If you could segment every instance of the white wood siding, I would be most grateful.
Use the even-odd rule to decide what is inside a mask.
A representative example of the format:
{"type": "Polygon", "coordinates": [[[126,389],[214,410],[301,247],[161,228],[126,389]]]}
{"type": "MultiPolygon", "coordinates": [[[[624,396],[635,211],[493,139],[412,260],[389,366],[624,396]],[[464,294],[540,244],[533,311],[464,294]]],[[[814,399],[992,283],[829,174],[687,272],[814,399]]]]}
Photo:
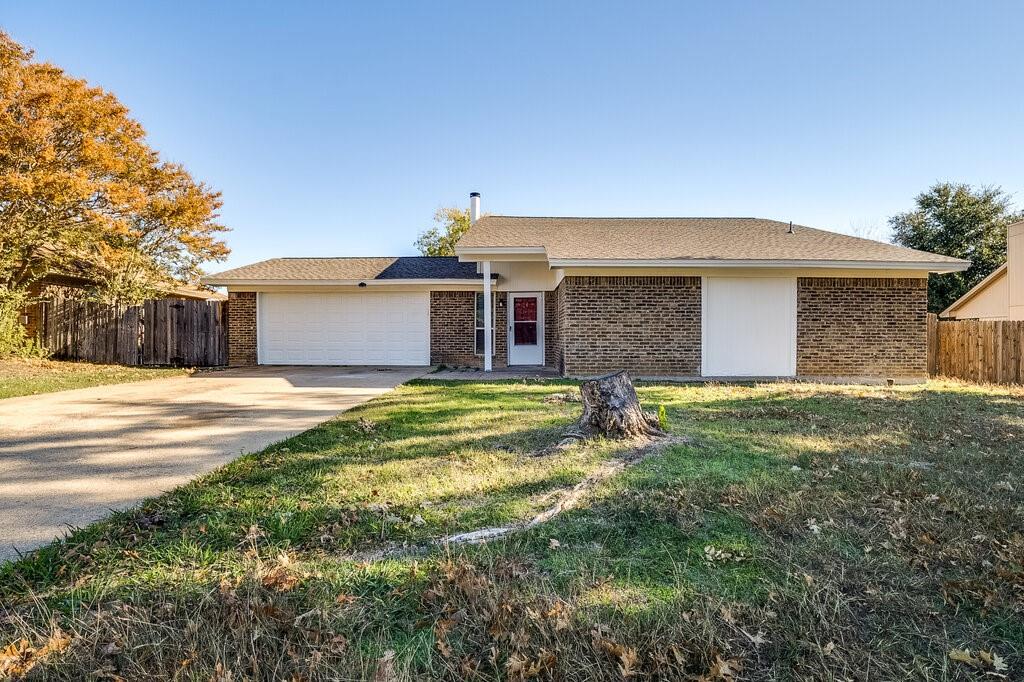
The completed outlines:
{"type": "Polygon", "coordinates": [[[749,277],[736,278],[718,277],[704,277],[702,283],[702,375],[707,376],[794,376],[796,372],[796,300],[797,286],[795,278],[749,277]]]}

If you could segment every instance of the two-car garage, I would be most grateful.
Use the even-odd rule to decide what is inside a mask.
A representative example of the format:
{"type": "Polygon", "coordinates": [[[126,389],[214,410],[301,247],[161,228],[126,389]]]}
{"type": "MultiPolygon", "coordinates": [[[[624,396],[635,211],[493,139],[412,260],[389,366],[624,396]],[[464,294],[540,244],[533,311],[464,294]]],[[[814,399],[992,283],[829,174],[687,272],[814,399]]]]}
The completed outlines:
{"type": "Polygon", "coordinates": [[[277,365],[380,365],[425,366],[430,364],[429,292],[378,292],[360,290],[352,293],[259,293],[257,300],[258,363],[277,365]]]}

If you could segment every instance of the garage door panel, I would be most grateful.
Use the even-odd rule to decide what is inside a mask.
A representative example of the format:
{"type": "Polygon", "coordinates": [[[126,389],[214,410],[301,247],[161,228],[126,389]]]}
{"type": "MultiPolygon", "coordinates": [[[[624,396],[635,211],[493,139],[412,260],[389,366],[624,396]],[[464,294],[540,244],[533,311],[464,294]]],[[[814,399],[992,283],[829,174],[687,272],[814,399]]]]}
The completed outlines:
{"type": "Polygon", "coordinates": [[[259,356],[262,364],[324,364],[357,365],[372,364],[429,365],[429,293],[417,293],[366,293],[298,294],[260,293],[259,298],[259,356]]]}
{"type": "Polygon", "coordinates": [[[794,376],[796,367],[796,280],[792,278],[740,278],[708,277],[703,280],[702,331],[702,373],[706,376],[794,376]]]}

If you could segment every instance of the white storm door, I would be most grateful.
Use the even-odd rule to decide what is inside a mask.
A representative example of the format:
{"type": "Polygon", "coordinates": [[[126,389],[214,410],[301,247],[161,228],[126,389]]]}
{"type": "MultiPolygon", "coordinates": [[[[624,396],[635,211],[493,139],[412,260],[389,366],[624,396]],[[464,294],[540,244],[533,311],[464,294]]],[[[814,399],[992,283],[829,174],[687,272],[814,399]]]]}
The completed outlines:
{"type": "Polygon", "coordinates": [[[508,293],[508,365],[544,365],[543,293],[508,293]]]}
{"type": "Polygon", "coordinates": [[[429,364],[429,293],[382,293],[370,292],[336,293],[260,293],[258,300],[258,351],[260,364],[335,365],[391,365],[424,366],[429,364]]]}
{"type": "Polygon", "coordinates": [[[749,277],[704,277],[702,281],[702,375],[711,377],[722,376],[794,376],[796,372],[796,310],[797,284],[795,278],[749,277]]]}

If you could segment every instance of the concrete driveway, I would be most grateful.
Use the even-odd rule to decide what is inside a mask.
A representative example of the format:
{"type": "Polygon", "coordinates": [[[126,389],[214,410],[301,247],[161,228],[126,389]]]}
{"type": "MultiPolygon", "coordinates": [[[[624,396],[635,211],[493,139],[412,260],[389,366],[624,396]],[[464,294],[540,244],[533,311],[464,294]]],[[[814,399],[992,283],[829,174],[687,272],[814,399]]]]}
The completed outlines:
{"type": "Polygon", "coordinates": [[[327,367],[261,367],[204,372],[195,375],[0,400],[0,561],[47,543],[67,531],[101,518],[111,509],[122,509],[181,484],[235,458],[301,432],[426,372],[428,368],[327,367]]]}

